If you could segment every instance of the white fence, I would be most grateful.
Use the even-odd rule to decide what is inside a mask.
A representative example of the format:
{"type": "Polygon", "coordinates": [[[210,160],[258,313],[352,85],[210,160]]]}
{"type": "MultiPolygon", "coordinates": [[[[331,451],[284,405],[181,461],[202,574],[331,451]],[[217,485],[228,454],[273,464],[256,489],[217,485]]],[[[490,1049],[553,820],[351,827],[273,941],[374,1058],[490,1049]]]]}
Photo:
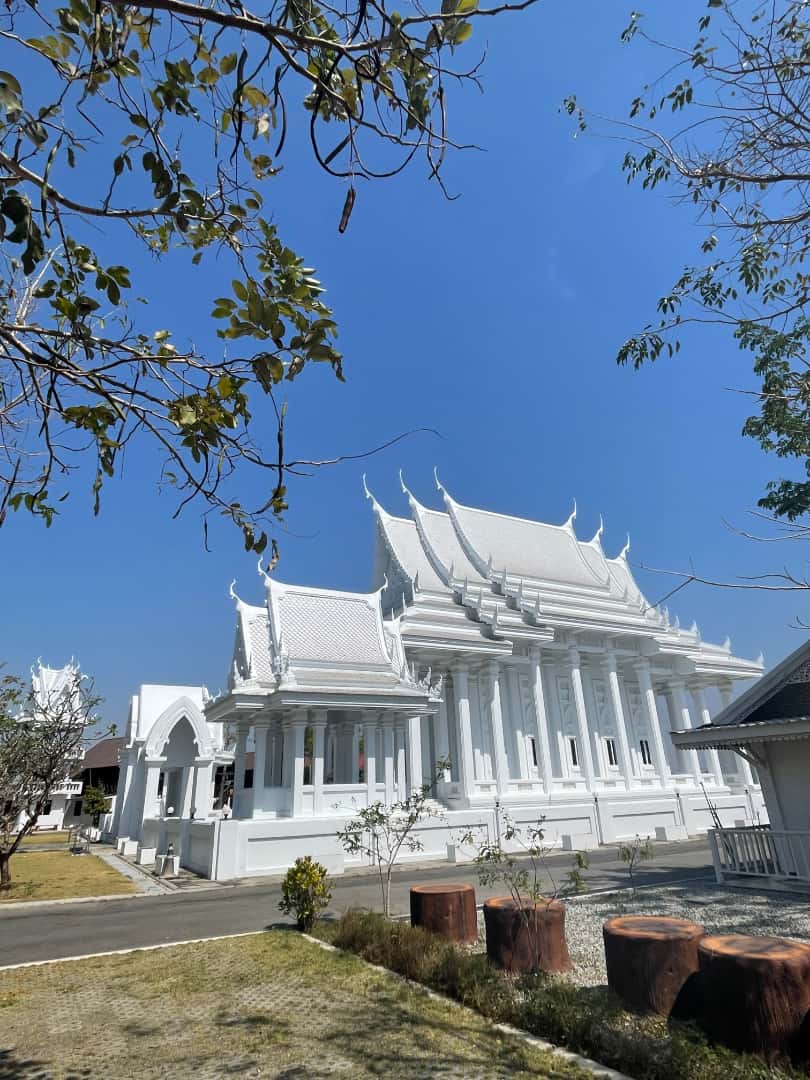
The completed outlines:
{"type": "Polygon", "coordinates": [[[717,881],[723,883],[727,877],[738,876],[810,884],[810,832],[772,830],[769,826],[749,826],[751,827],[715,829],[709,831],[709,835],[717,881]]]}

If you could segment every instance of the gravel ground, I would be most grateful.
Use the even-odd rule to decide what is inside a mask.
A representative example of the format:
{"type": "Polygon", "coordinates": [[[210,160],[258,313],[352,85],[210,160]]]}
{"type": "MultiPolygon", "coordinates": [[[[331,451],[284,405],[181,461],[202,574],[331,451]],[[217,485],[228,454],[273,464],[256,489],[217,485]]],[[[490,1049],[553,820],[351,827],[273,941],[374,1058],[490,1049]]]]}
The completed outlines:
{"type": "MultiPolygon", "coordinates": [[[[621,914],[656,914],[689,919],[704,925],[709,932],[775,935],[810,940],[810,898],[758,893],[747,890],[735,890],[706,883],[683,886],[663,886],[639,889],[635,897],[628,891],[577,898],[566,903],[566,935],[574,969],[569,976],[577,985],[588,986],[604,985],[606,981],[602,927],[606,918],[621,914]]],[[[483,914],[478,913],[482,949],[484,935],[483,914]]]]}

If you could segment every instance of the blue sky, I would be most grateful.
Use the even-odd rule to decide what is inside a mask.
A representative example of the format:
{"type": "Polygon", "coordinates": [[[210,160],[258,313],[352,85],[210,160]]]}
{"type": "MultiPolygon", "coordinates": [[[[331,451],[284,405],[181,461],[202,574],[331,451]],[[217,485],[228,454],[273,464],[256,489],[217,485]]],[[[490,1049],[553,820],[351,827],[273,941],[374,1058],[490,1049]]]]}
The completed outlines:
{"type": "MultiPolygon", "coordinates": [[[[284,238],[315,266],[339,318],[348,382],[340,386],[325,368],[308,369],[291,390],[289,438],[302,457],[357,452],[414,427],[435,427],[442,436],[417,435],[363,463],[342,465],[293,484],[279,577],[360,590],[369,586],[374,522],[359,479],[364,470],[377,497],[391,512],[405,512],[396,472],[401,467],[419,499],[437,505],[432,466],[457,500],[514,514],[561,522],[577,497],[579,535],[590,537],[604,513],[606,550],[613,555],[630,531],[632,563],[680,569],[692,559],[699,572],[726,577],[772,569],[783,555],[729,533],[723,518],[740,523],[780,465],[739,434],[749,403],[729,389],[751,386],[749,361],[725,335],[709,331],[687,336],[681,356],[637,373],[615,367],[614,352],[625,336],[652,316],[656,298],[696,254],[701,236],[689,208],[627,186],[619,170],[622,144],[592,137],[576,139],[558,104],[568,92],[606,113],[618,113],[655,68],[649,53],[617,42],[630,8],[608,1],[541,3],[525,13],[476,25],[475,39],[488,44],[483,96],[471,88],[450,97],[450,122],[458,141],[476,141],[485,151],[452,154],[446,169],[448,187],[462,197],[447,203],[420,162],[397,180],[361,185],[349,231],[340,237],[336,228],[345,192],[293,146],[284,172],[266,188],[284,238]]],[[[25,672],[37,655],[56,665],[74,655],[96,677],[107,721],[124,724],[128,697],[141,682],[206,683],[213,692],[226,683],[234,619],[227,591],[232,577],[245,600],[261,597],[254,557],[245,556],[237,532],[216,527],[206,554],[197,512],[172,522],[173,502],[155,489],[156,457],[131,448],[124,479],[107,485],[100,518],[92,519],[90,491],[77,490],[50,531],[18,514],[0,532],[0,584],[3,598],[0,655],[10,669],[25,672]]],[[[696,619],[705,638],[720,641],[729,633],[736,652],[775,663],[802,640],[791,624],[807,610],[804,597],[688,586],[671,605],[684,623],[696,619]]],[[[208,314],[210,299],[227,291],[214,263],[196,270],[147,268],[155,287],[154,325],[208,314]]],[[[692,41],[698,4],[656,5],[650,28],[692,41]]],[[[673,578],[636,571],[651,601],[673,588],[673,578]]]]}

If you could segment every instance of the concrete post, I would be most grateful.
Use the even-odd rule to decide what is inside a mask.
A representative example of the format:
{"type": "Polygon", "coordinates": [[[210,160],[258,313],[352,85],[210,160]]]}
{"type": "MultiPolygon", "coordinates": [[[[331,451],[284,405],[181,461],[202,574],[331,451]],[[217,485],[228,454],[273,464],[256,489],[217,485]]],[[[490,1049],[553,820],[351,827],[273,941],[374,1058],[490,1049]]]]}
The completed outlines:
{"type": "MultiPolygon", "coordinates": [[[[673,722],[684,730],[691,730],[693,725],[689,706],[685,690],[685,683],[681,680],[676,679],[669,682],[668,687],[673,718],[673,722]]],[[[700,785],[702,781],[702,772],[698,752],[694,750],[688,750],[684,752],[688,769],[692,776],[696,785],[700,785]]]]}
{"type": "Polygon", "coordinates": [[[594,770],[587,716],[582,682],[579,650],[573,646],[569,651],[569,668],[578,729],[580,754],[582,759],[581,765],[587,788],[592,789],[594,785],[594,770]]]}
{"type": "Polygon", "coordinates": [[[394,729],[393,720],[387,716],[382,722],[385,793],[385,806],[390,806],[396,801],[394,742],[394,729]]]}
{"type": "Polygon", "coordinates": [[[407,719],[407,754],[408,776],[408,791],[412,794],[419,793],[423,784],[422,748],[421,741],[421,718],[418,714],[407,719]]]}
{"type": "Polygon", "coordinates": [[[653,755],[657,772],[662,787],[670,786],[670,774],[663,741],[657,707],[655,691],[651,679],[649,661],[644,657],[635,662],[634,666],[637,673],[639,684],[653,743],[653,755]]]}
{"type": "Polygon", "coordinates": [[[365,776],[367,805],[370,806],[377,801],[376,785],[377,781],[376,772],[376,755],[377,725],[376,720],[370,717],[366,717],[363,728],[364,748],[365,776]]]}
{"type": "Polygon", "coordinates": [[[500,664],[494,660],[489,662],[487,670],[489,681],[490,700],[489,707],[492,738],[496,786],[499,797],[505,795],[509,789],[509,768],[505,745],[500,685],[500,664]]]}
{"type": "Polygon", "coordinates": [[[290,740],[291,748],[291,813],[293,817],[301,817],[303,810],[303,792],[305,744],[305,734],[307,722],[305,717],[297,716],[290,722],[291,736],[290,740]]]}
{"type": "MultiPolygon", "coordinates": [[[[704,689],[700,683],[690,685],[690,689],[701,726],[711,724],[711,714],[705,700],[704,689]]],[[[707,751],[711,770],[716,786],[721,787],[725,785],[717,749],[712,748],[707,751]]]]}
{"type": "Polygon", "coordinates": [[[618,738],[621,768],[626,787],[631,789],[633,778],[633,765],[627,732],[627,727],[617,669],[615,652],[609,649],[602,662],[607,676],[612,710],[618,738]]]}
{"type": "Polygon", "coordinates": [[[324,775],[325,735],[327,716],[326,710],[312,710],[310,714],[310,720],[313,731],[313,750],[312,773],[313,797],[313,812],[316,817],[323,813],[324,801],[324,775]]]}
{"type": "Polygon", "coordinates": [[[530,654],[532,665],[532,692],[536,724],[537,743],[540,757],[539,763],[544,789],[547,794],[551,792],[553,781],[553,768],[548,720],[542,674],[542,655],[539,648],[533,648],[530,654]]]}
{"type": "Polygon", "coordinates": [[[459,661],[452,666],[454,697],[456,702],[459,755],[458,769],[463,793],[468,799],[475,794],[475,776],[469,691],[468,670],[466,664],[459,661]]]}

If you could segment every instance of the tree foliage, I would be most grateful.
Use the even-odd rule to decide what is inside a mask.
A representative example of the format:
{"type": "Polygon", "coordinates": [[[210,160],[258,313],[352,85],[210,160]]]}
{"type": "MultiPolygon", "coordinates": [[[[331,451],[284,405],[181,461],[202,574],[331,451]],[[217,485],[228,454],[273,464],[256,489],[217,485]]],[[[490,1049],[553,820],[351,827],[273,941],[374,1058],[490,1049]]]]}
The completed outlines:
{"type": "Polygon", "coordinates": [[[10,509],[24,508],[50,523],[69,487],[65,478],[91,450],[95,460],[93,490],[97,512],[100,492],[132,442],[156,445],[162,456],[160,483],[179,490],[178,511],[192,499],[240,526],[247,548],[262,552],[268,541],[264,524],[287,507],[287,478],[309,465],[286,452],[283,386],[312,364],[325,364],[342,380],[344,361],[336,345],[336,322],[314,271],[282,238],[273,213],[272,187],[289,136],[305,134],[316,163],[346,187],[338,229],[348,228],[360,181],[393,176],[421,153],[439,184],[445,151],[453,144],[447,129],[447,89],[476,78],[477,60],[458,68],[456,54],[481,17],[529,6],[530,0],[480,10],[477,0],[443,0],[437,9],[389,10],[384,0],[279,0],[258,12],[226,0],[146,0],[132,4],[70,0],[62,6],[31,0],[9,0],[0,16],[4,71],[0,71],[0,523],[10,509]],[[146,264],[170,259],[174,273],[190,275],[201,261],[216,262],[218,296],[199,295],[197,310],[169,325],[153,324],[144,302],[153,293],[146,264]],[[234,472],[257,471],[270,498],[243,505],[235,489],[234,472]],[[194,340],[208,318],[219,342],[214,348],[194,340]]]}
{"type": "MultiPolygon", "coordinates": [[[[757,440],[764,449],[800,466],[802,478],[774,478],[758,502],[763,511],[791,522],[810,511],[810,376],[806,356],[810,333],[810,272],[807,265],[810,240],[810,20],[806,4],[800,0],[771,0],[751,3],[740,0],[709,0],[692,38],[679,43],[662,42],[645,29],[649,19],[634,11],[621,39],[626,43],[646,42],[664,72],[641,88],[621,126],[630,144],[622,163],[627,180],[651,192],[665,192],[694,205],[703,231],[698,261],[682,269],[669,290],[658,299],[656,317],[622,344],[617,357],[619,364],[641,365],[678,352],[685,325],[715,323],[728,328],[741,349],[752,357],[757,411],[744,423],[743,434],[757,440]]],[[[594,123],[584,107],[572,96],[563,103],[582,130],[594,123]]]]}
{"type": "Polygon", "coordinates": [[[335,835],[347,855],[364,858],[376,870],[380,887],[383,913],[386,918],[390,915],[390,894],[392,873],[400,858],[406,854],[416,854],[424,849],[423,841],[416,830],[421,823],[430,818],[443,818],[443,810],[434,800],[437,785],[441,782],[450,766],[449,759],[439,759],[431,780],[412,791],[406,798],[387,805],[382,802],[376,802],[361,808],[335,835]]]}
{"type": "Polygon", "coordinates": [[[27,685],[14,676],[6,675],[0,681],[0,891],[11,887],[10,861],[23,839],[34,827],[52,797],[52,792],[62,784],[82,755],[82,741],[87,729],[95,720],[95,710],[99,699],[94,695],[92,682],[77,669],[68,667],[63,677],[50,682],[43,680],[27,685]]]}
{"type": "Polygon", "coordinates": [[[82,811],[92,818],[94,827],[98,827],[99,822],[101,815],[108,812],[110,805],[110,799],[100,787],[89,786],[84,790],[82,801],[82,811]]]}

